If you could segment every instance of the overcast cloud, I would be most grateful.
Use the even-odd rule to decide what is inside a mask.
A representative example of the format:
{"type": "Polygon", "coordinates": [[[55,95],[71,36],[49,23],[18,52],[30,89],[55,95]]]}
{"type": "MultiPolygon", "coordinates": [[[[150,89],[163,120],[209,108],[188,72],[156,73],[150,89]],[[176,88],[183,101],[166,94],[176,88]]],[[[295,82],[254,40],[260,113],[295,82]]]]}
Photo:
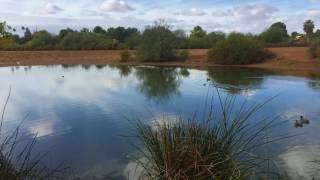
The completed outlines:
{"type": "Polygon", "coordinates": [[[320,0],[283,0],[279,1],[269,0],[262,0],[258,1],[250,0],[237,1],[233,0],[203,0],[199,1],[191,0],[92,0],[78,0],[74,1],[66,0],[30,0],[26,1],[20,0],[0,0],[0,21],[6,20],[10,25],[17,26],[27,26],[33,29],[46,29],[52,32],[57,32],[58,29],[67,27],[76,28],[86,27],[91,28],[98,24],[106,28],[112,26],[134,26],[142,29],[147,25],[158,19],[164,19],[171,23],[175,29],[180,28],[187,30],[191,29],[197,25],[203,26],[208,31],[223,31],[227,32],[234,31],[257,33],[262,31],[275,21],[282,21],[286,23],[290,32],[295,31],[302,31],[302,25],[305,20],[310,18],[315,21],[318,29],[320,22],[320,0]]]}

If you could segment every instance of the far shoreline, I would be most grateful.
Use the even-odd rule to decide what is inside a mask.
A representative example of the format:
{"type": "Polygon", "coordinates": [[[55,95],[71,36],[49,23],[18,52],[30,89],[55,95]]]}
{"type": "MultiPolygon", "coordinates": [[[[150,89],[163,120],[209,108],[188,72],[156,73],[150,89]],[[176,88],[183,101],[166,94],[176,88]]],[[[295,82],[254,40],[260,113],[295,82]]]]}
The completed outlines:
{"type": "Polygon", "coordinates": [[[190,60],[184,61],[147,62],[132,61],[128,62],[120,62],[120,54],[121,50],[92,50],[70,51],[51,50],[35,51],[0,51],[0,67],[21,66],[50,65],[70,64],[68,65],[83,64],[108,65],[125,65],[138,66],[142,65],[149,66],[170,66],[175,67],[198,68],[225,67],[235,67],[260,68],[274,70],[281,70],[314,71],[320,72],[320,64],[316,60],[311,58],[308,47],[284,47],[280,48],[267,48],[277,54],[278,58],[261,63],[246,65],[218,65],[213,63],[207,62],[207,49],[189,49],[190,53],[190,60]]]}

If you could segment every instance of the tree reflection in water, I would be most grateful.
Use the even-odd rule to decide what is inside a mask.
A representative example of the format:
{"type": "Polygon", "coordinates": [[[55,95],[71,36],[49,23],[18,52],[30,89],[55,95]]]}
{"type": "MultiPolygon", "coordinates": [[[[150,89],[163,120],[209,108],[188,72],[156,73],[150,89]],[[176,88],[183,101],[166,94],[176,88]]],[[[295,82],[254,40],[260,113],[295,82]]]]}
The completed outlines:
{"type": "Polygon", "coordinates": [[[240,94],[247,93],[251,91],[255,91],[256,89],[260,89],[264,81],[264,80],[263,76],[272,74],[269,71],[261,69],[256,69],[250,68],[252,69],[236,68],[215,68],[207,70],[207,73],[209,77],[212,81],[216,85],[226,90],[228,93],[233,94],[240,94]]]}
{"type": "Polygon", "coordinates": [[[313,89],[319,91],[320,89],[320,73],[318,73],[312,72],[314,73],[310,73],[309,76],[310,81],[308,82],[308,86],[313,89]]]}
{"type": "Polygon", "coordinates": [[[132,67],[130,66],[125,65],[123,66],[119,66],[117,67],[121,76],[123,77],[127,77],[131,74],[132,70],[132,67]]]}
{"type": "Polygon", "coordinates": [[[160,102],[164,102],[170,100],[170,98],[174,96],[179,94],[179,88],[181,84],[181,77],[188,77],[189,73],[187,69],[165,68],[138,67],[140,68],[136,68],[136,76],[139,82],[138,87],[139,91],[143,93],[148,99],[151,99],[160,102]]]}

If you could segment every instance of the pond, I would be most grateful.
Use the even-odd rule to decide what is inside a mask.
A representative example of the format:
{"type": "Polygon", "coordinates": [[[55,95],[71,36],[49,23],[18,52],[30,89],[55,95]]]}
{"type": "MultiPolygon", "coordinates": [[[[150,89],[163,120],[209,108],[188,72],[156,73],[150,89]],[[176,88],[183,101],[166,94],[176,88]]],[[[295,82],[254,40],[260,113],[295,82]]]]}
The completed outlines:
{"type": "Polygon", "coordinates": [[[37,143],[34,152],[49,152],[43,162],[51,168],[61,163],[73,169],[77,177],[84,179],[94,179],[110,177],[117,179],[124,179],[132,168],[131,157],[136,151],[129,142],[135,141],[128,137],[135,132],[130,122],[137,120],[148,122],[169,118],[174,118],[180,114],[184,117],[191,117],[196,113],[198,118],[203,118],[208,109],[208,100],[217,92],[214,86],[218,87],[221,94],[236,95],[239,100],[246,100],[250,103],[262,103],[273,97],[276,97],[264,106],[258,116],[273,116],[280,115],[279,121],[287,121],[274,133],[300,135],[277,143],[275,159],[285,168],[289,175],[297,179],[308,179],[313,176],[319,176],[314,170],[316,165],[310,161],[320,159],[320,74],[309,72],[278,72],[258,69],[216,68],[203,70],[166,67],[162,68],[152,67],[111,66],[91,65],[57,65],[55,66],[5,67],[0,68],[0,101],[3,105],[11,85],[12,91],[5,117],[4,125],[7,131],[15,127],[28,115],[22,125],[22,133],[28,137],[37,136],[37,143]],[[300,128],[294,128],[294,121],[302,115],[310,120],[310,124],[300,128]]]}

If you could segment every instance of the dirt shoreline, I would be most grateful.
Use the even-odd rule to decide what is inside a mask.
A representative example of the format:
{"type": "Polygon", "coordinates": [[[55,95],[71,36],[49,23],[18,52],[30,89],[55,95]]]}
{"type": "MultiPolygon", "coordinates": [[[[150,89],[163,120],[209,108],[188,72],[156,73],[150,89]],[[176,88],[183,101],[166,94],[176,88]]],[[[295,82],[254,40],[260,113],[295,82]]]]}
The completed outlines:
{"type": "Polygon", "coordinates": [[[277,54],[279,58],[258,64],[246,65],[223,66],[207,62],[207,49],[194,49],[190,50],[190,60],[182,62],[181,61],[159,62],[119,62],[121,50],[109,50],[87,51],[0,51],[0,66],[19,66],[42,65],[71,64],[95,64],[99,65],[103,64],[116,65],[131,65],[135,66],[140,65],[165,66],[176,66],[194,68],[221,67],[249,67],[269,69],[280,70],[295,70],[320,71],[320,64],[314,59],[312,59],[308,47],[292,47],[288,48],[268,48],[277,54]]]}

